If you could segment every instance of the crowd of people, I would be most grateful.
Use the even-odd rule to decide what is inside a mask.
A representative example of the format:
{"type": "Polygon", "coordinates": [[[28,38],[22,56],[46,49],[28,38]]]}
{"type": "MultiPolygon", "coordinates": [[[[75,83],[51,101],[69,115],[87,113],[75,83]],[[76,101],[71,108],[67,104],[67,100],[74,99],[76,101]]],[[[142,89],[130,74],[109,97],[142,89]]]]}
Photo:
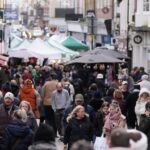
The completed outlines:
{"type": "MultiPolygon", "coordinates": [[[[144,71],[144,67],[134,67],[130,74],[127,68],[120,66],[118,70],[113,69],[113,65],[108,65],[80,66],[65,67],[62,65],[55,64],[50,66],[34,66],[30,65],[26,66],[16,66],[18,67],[5,66],[1,67],[0,74],[0,145],[0,149],[7,150],[57,150],[55,139],[57,138],[64,143],[64,150],[93,150],[93,149],[97,150],[95,145],[98,139],[105,139],[104,145],[105,149],[115,149],[119,147],[129,149],[140,149],[136,147],[144,139],[145,148],[142,147],[143,150],[150,149],[150,83],[148,74],[144,71]]],[[[99,144],[102,148],[102,143],[99,144]]]]}

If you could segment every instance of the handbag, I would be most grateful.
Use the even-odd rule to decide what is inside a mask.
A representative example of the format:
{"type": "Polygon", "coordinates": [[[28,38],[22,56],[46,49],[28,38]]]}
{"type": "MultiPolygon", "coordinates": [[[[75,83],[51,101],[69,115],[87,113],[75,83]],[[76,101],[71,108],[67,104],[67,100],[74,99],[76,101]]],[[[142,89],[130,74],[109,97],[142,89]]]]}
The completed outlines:
{"type": "Polygon", "coordinates": [[[105,139],[104,135],[103,133],[101,137],[96,137],[96,139],[94,145],[94,150],[108,150],[108,146],[106,142],[106,137],[105,139]]]}

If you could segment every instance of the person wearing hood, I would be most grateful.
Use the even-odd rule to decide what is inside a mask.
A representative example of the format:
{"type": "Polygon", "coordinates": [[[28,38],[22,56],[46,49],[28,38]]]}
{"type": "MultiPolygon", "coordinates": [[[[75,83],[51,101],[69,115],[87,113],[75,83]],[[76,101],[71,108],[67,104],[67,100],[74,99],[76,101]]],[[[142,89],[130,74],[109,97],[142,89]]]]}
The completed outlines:
{"type": "Polygon", "coordinates": [[[47,124],[41,123],[36,132],[34,136],[32,145],[30,146],[29,146],[28,150],[58,150],[55,143],[55,134],[53,128],[47,124]]]}
{"type": "Polygon", "coordinates": [[[14,96],[11,92],[7,92],[4,97],[4,100],[2,104],[0,104],[0,138],[3,137],[6,126],[12,121],[12,115],[14,111],[15,110],[19,108],[14,104],[14,96]]]}
{"type": "Polygon", "coordinates": [[[29,79],[28,79],[24,81],[24,83],[23,87],[20,88],[19,93],[19,98],[22,102],[23,100],[29,102],[32,108],[32,110],[37,120],[38,119],[40,118],[39,108],[40,108],[41,99],[40,95],[33,86],[33,84],[31,80],[29,79]]]}
{"type": "Polygon", "coordinates": [[[135,112],[137,120],[137,125],[139,125],[140,120],[140,116],[145,113],[145,106],[148,101],[150,101],[150,91],[146,88],[142,88],[140,91],[138,99],[135,106],[135,112]]]}
{"type": "Polygon", "coordinates": [[[134,85],[134,89],[133,92],[130,93],[126,100],[126,105],[127,113],[126,117],[127,119],[127,124],[128,128],[133,128],[133,130],[136,126],[137,121],[136,117],[135,110],[136,101],[138,100],[140,89],[140,85],[134,85]]]}
{"type": "Polygon", "coordinates": [[[146,74],[144,74],[143,76],[142,74],[141,81],[137,84],[140,85],[141,88],[148,88],[146,89],[150,90],[150,81],[148,81],[149,76],[146,74]]]}
{"type": "Polygon", "coordinates": [[[32,130],[28,127],[26,123],[27,119],[27,115],[25,110],[21,109],[17,109],[19,110],[14,111],[13,116],[12,115],[13,120],[7,127],[5,130],[5,133],[3,139],[2,138],[0,149],[7,150],[28,150],[28,146],[31,145],[33,134],[32,130]]]}

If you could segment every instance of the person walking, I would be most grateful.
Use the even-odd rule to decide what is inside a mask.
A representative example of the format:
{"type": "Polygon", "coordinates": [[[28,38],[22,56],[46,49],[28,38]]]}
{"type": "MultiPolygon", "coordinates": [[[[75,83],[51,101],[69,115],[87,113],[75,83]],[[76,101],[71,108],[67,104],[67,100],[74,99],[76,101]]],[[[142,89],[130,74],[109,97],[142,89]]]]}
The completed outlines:
{"type": "Polygon", "coordinates": [[[42,94],[41,92],[42,102],[44,107],[45,115],[45,122],[51,126],[52,126],[55,132],[56,132],[56,130],[55,117],[54,112],[52,108],[52,95],[53,91],[57,90],[56,89],[56,86],[58,82],[57,79],[57,75],[55,73],[51,73],[50,77],[51,79],[45,83],[43,87],[42,88],[42,94]]]}
{"type": "Polygon", "coordinates": [[[55,113],[55,117],[56,125],[58,132],[60,136],[63,136],[64,132],[63,134],[64,131],[63,130],[63,117],[64,111],[67,107],[68,105],[69,107],[71,100],[70,102],[69,94],[67,90],[63,88],[63,86],[61,82],[58,82],[56,86],[57,89],[54,92],[53,90],[52,97],[52,107],[55,113]]]}
{"type": "Polygon", "coordinates": [[[7,92],[4,97],[4,100],[2,104],[0,104],[0,138],[2,138],[4,134],[6,126],[12,121],[12,115],[14,111],[15,110],[19,108],[15,105],[14,104],[14,96],[11,92],[7,92]]]}
{"type": "Polygon", "coordinates": [[[135,108],[135,112],[137,120],[137,127],[139,124],[140,120],[140,116],[145,113],[145,106],[148,101],[150,101],[150,91],[146,88],[142,88],[140,91],[138,99],[136,102],[135,108]]]}
{"type": "Polygon", "coordinates": [[[41,99],[40,95],[35,89],[33,86],[33,84],[31,80],[29,79],[28,79],[24,81],[24,83],[23,87],[20,88],[19,93],[19,98],[21,101],[25,101],[29,102],[32,108],[32,110],[36,118],[37,119],[41,118],[40,117],[39,109],[41,101],[41,99]]]}
{"type": "Polygon", "coordinates": [[[38,127],[38,126],[37,122],[31,107],[30,103],[26,101],[22,101],[19,106],[20,109],[24,109],[26,111],[27,115],[27,124],[30,128],[30,130],[31,128],[34,133],[37,129],[38,127]]]}
{"type": "Polygon", "coordinates": [[[93,138],[93,127],[90,121],[85,112],[85,110],[83,106],[79,105],[80,106],[76,106],[73,110],[68,118],[68,123],[67,127],[65,131],[64,140],[64,149],[66,149],[70,150],[70,149],[73,143],[74,144],[76,141],[81,140],[85,140],[91,142],[93,138]],[[68,144],[68,148],[67,146],[68,144]]]}
{"type": "Polygon", "coordinates": [[[36,132],[34,136],[32,145],[30,146],[29,146],[28,150],[58,150],[56,146],[55,140],[55,136],[53,128],[47,124],[41,123],[36,132]]]}
{"type": "Polygon", "coordinates": [[[0,149],[7,150],[28,150],[28,146],[31,145],[33,134],[32,130],[28,127],[26,123],[27,119],[27,115],[25,110],[23,109],[17,109],[19,110],[15,110],[12,117],[13,119],[13,121],[9,124],[5,130],[5,132],[0,149]]]}

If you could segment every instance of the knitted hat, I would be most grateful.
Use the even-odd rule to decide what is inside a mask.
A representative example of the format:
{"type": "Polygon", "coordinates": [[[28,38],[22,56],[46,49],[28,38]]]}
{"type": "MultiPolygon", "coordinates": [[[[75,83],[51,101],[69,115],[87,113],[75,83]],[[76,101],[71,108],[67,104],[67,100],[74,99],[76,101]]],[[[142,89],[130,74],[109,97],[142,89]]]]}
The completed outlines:
{"type": "Polygon", "coordinates": [[[13,101],[14,101],[14,97],[13,93],[9,92],[7,92],[4,97],[4,99],[9,98],[13,101]]]}
{"type": "Polygon", "coordinates": [[[84,98],[82,94],[76,94],[75,99],[75,101],[84,101],[84,98]]]}

